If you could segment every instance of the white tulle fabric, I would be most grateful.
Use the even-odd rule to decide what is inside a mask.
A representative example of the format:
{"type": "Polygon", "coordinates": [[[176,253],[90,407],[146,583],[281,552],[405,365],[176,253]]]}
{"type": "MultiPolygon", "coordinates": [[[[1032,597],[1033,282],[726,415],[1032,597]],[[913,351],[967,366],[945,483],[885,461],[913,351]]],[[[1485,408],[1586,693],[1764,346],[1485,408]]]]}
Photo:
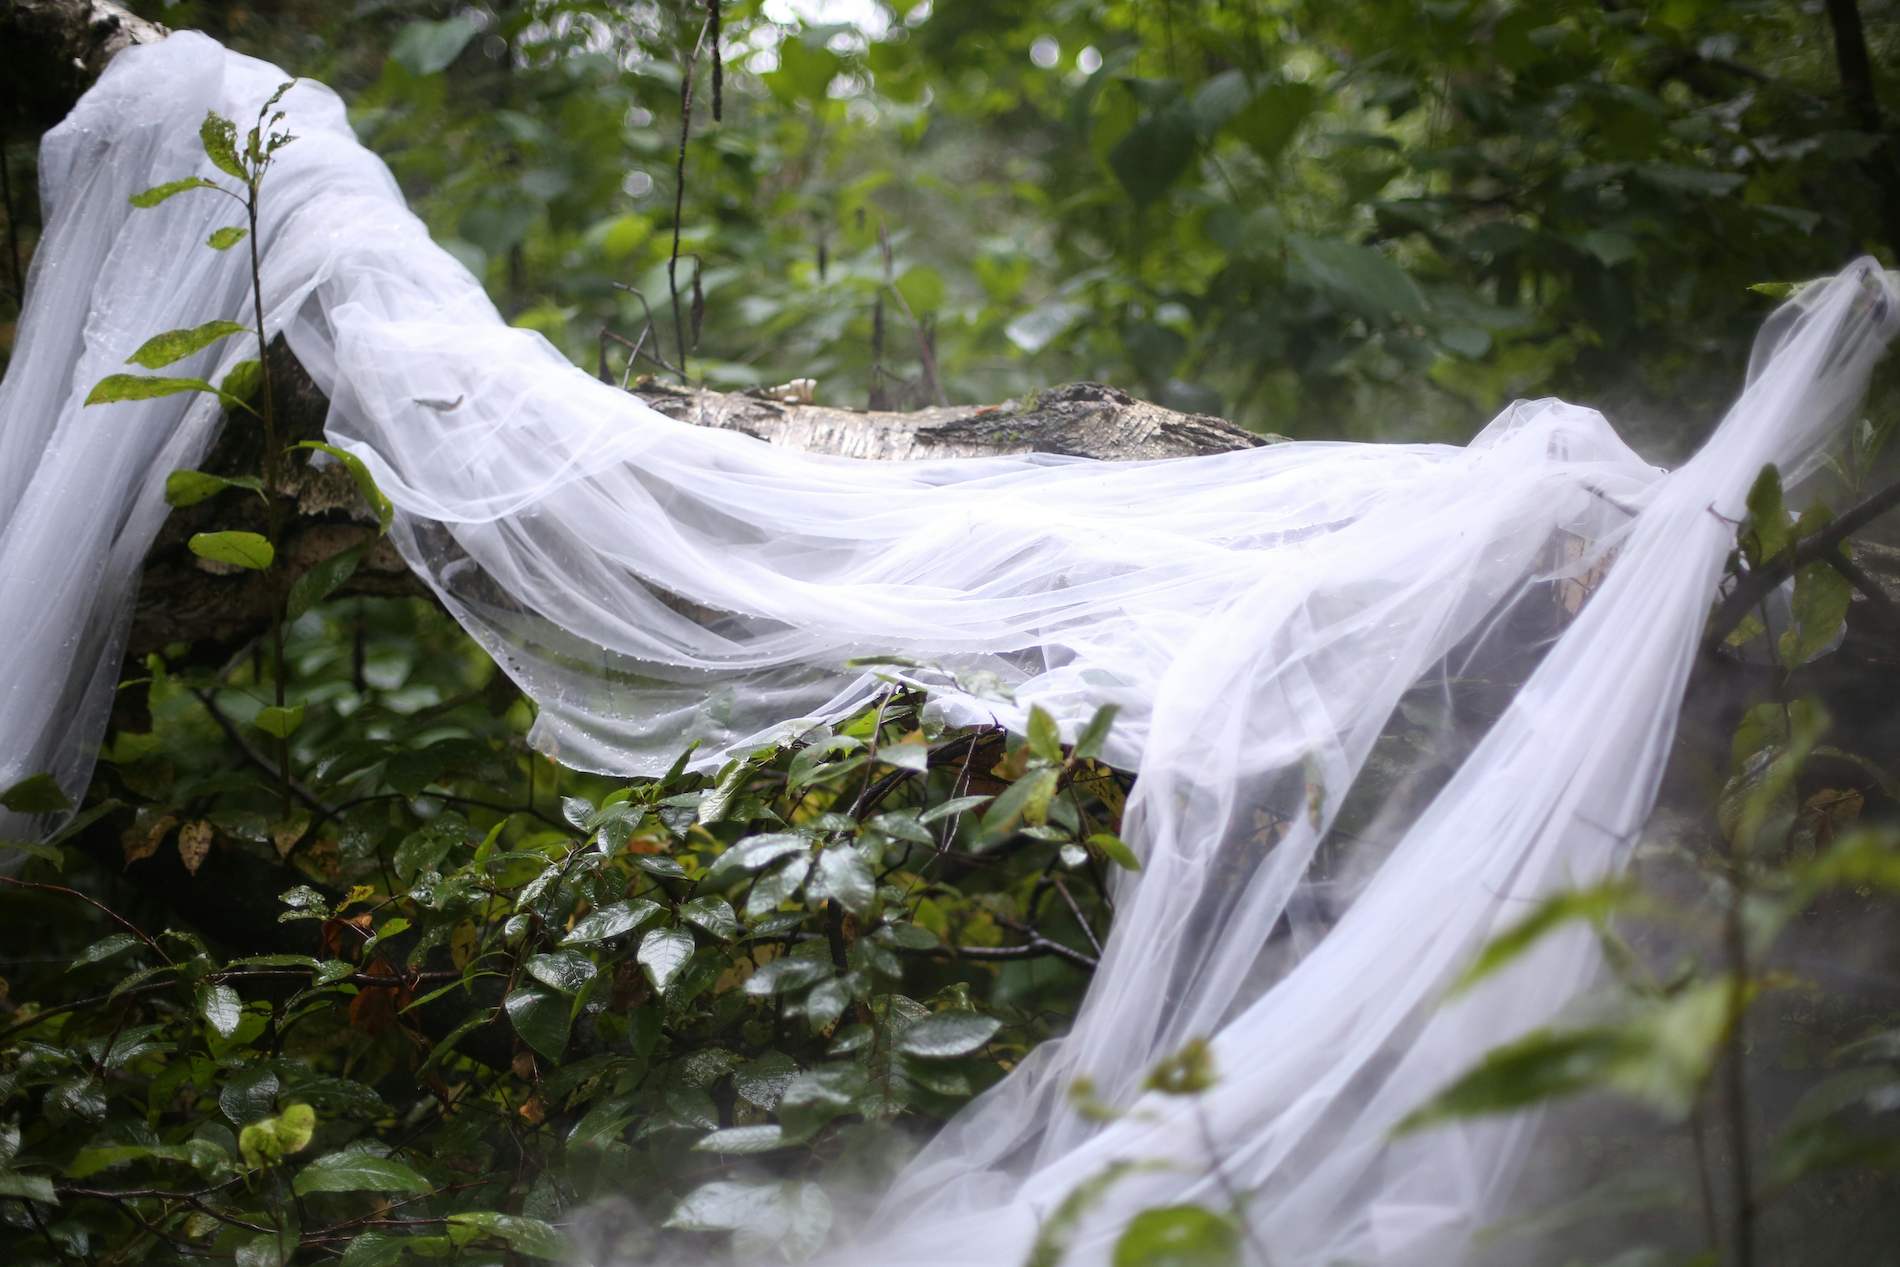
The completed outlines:
{"type": "MultiPolygon", "coordinates": [[[[1016,723],[1035,701],[1072,729],[1106,701],[1123,707],[1110,758],[1140,773],[1126,823],[1146,870],[1122,885],[1113,934],[1070,1038],[1045,1046],[947,1128],[897,1181],[875,1235],[835,1256],[949,1265],[1017,1262],[1064,1195],[1117,1160],[1167,1163],[1129,1171],[1081,1226],[1069,1262],[1103,1264],[1121,1223],[1142,1206],[1248,1194],[1249,1244],[1278,1267],[1453,1263],[1507,1191],[1529,1124],[1520,1118],[1387,1140],[1395,1121],[1489,1048],[1551,1018],[1596,970],[1588,943],[1561,939],[1491,985],[1444,1006],[1445,984],[1478,945],[1539,893],[1619,867],[1651,803],[1694,649],[1749,483],[1764,461],[1803,471],[1858,396],[1895,323],[1896,295],[1868,260],[1774,317],[1741,400],[1699,457],[1667,477],[1638,459],[1595,412],[1551,400],[1513,405],[1467,447],[1297,443],[1199,459],[1118,465],[1036,456],[897,465],[813,457],[670,421],[571,365],[539,335],[506,326],[471,275],[432,242],[327,89],[304,83],[285,99],[295,132],[263,194],[264,314],[332,399],[328,437],[362,457],[398,508],[394,536],[405,557],[541,708],[534,742],[567,763],[602,771],[651,773],[694,737],[728,753],[793,717],[821,716],[862,700],[877,684],[845,662],[872,653],[994,671],[1015,687],[1014,707],[940,692],[953,714],[1016,723]],[[1609,576],[1422,815],[1382,844],[1318,852],[1395,705],[1422,680],[1538,653],[1553,635],[1551,581],[1600,567],[1615,552],[1609,576]],[[1220,1083],[1198,1102],[1139,1095],[1144,1071],[1194,1036],[1212,1036],[1220,1083]],[[1104,1128],[1069,1110],[1066,1091],[1077,1074],[1133,1113],[1104,1128]]],[[[42,148],[45,223],[16,354],[0,394],[0,783],[48,769],[78,798],[111,701],[141,559],[164,516],[163,477],[201,458],[218,424],[210,401],[186,397],[81,409],[85,391],[155,331],[249,312],[242,258],[199,245],[232,215],[228,199],[196,192],[140,212],[127,195],[208,168],[196,136],[207,108],[246,121],[284,75],[193,34],[125,52],[42,148]]],[[[234,346],[176,368],[213,375],[246,353],[234,346]]]]}

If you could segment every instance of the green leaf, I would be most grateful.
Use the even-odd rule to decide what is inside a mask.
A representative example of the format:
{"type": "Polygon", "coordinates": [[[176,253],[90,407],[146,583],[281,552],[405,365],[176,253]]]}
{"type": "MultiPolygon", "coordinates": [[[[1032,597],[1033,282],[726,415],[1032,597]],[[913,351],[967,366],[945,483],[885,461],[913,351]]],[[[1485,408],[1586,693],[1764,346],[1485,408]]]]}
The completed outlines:
{"type": "Polygon", "coordinates": [[[269,542],[261,535],[247,532],[226,531],[222,532],[196,534],[189,539],[188,546],[193,553],[212,561],[254,570],[268,570],[274,559],[274,551],[269,542]]]}
{"type": "Polygon", "coordinates": [[[1111,861],[1128,871],[1141,871],[1140,861],[1129,846],[1119,838],[1109,833],[1097,833],[1090,836],[1087,843],[1100,850],[1111,861]]]}
{"type": "Polygon", "coordinates": [[[130,933],[114,934],[94,943],[79,954],[67,967],[67,971],[102,961],[140,944],[140,939],[130,933]]]}
{"type": "Polygon", "coordinates": [[[236,127],[232,121],[209,110],[200,128],[200,137],[208,157],[222,171],[248,184],[250,177],[238,157],[236,150],[236,127]]]}
{"type": "Polygon", "coordinates": [[[1045,813],[1058,781],[1058,770],[1029,771],[994,799],[981,821],[980,829],[983,836],[995,839],[1010,831],[1020,819],[1029,818],[1032,823],[1040,820],[1029,816],[1038,803],[1045,813]]]}
{"type": "Polygon", "coordinates": [[[1632,886],[1623,881],[1613,881],[1586,889],[1564,891],[1544,900],[1525,917],[1486,944],[1477,957],[1451,987],[1450,995],[1455,997],[1516,960],[1550,932],[1569,923],[1582,920],[1599,925],[1633,894],[1632,886]]]}
{"type": "Polygon", "coordinates": [[[236,991],[229,985],[200,986],[199,1007],[201,1015],[221,1036],[228,1038],[236,1032],[242,1020],[242,1003],[236,991]]]}
{"type": "Polygon", "coordinates": [[[393,519],[394,507],[377,486],[373,477],[359,457],[345,450],[319,441],[303,441],[295,447],[323,451],[343,463],[365,499],[376,512],[382,532],[387,532],[393,519]]]}
{"type": "Polygon", "coordinates": [[[679,908],[681,918],[695,924],[715,936],[725,940],[737,938],[741,930],[732,908],[723,898],[698,898],[679,908]]]}
{"type": "Polygon", "coordinates": [[[1240,1231],[1234,1219],[1194,1204],[1143,1210],[1131,1219],[1117,1242],[1112,1257],[1113,1267],[1235,1267],[1240,1261],[1240,1231]]]}
{"type": "Polygon", "coordinates": [[[177,378],[122,374],[112,374],[101,380],[94,386],[84,402],[86,406],[109,403],[154,399],[190,391],[198,391],[216,394],[218,389],[205,380],[194,378],[177,378]]]}
{"type": "Polygon", "coordinates": [[[1828,648],[1842,632],[1853,595],[1853,585],[1825,560],[1816,560],[1797,569],[1791,604],[1791,622],[1780,639],[1779,650],[1783,669],[1792,669],[1807,662],[1828,648]]]}
{"type": "Polygon", "coordinates": [[[213,232],[207,240],[207,245],[214,249],[222,251],[231,248],[248,236],[248,229],[233,226],[219,229],[213,232]]]}
{"type": "Polygon", "coordinates": [[[693,953],[695,944],[691,934],[679,929],[659,928],[651,931],[643,938],[637,954],[637,960],[644,969],[657,990],[664,991],[684,966],[693,953]]]}
{"type": "MultiPolygon", "coordinates": [[[[617,902],[592,912],[576,923],[574,927],[561,941],[563,946],[600,941],[622,935],[640,926],[661,912],[662,908],[656,903],[645,899],[631,899],[617,902]]],[[[699,906],[698,901],[690,906],[699,906]]]]}
{"type": "Polygon", "coordinates": [[[1114,720],[1119,711],[1119,705],[1105,704],[1099,708],[1078,736],[1073,749],[1074,760],[1080,761],[1095,759],[1099,757],[1114,720]]]}
{"type": "Polygon", "coordinates": [[[397,1160],[361,1153],[332,1153],[316,1159],[297,1175],[293,1183],[293,1191],[300,1196],[318,1192],[431,1192],[433,1187],[411,1168],[397,1160]]]}
{"type": "Polygon", "coordinates": [[[1225,130],[1252,148],[1264,162],[1271,164],[1276,161],[1318,102],[1319,91],[1309,84],[1288,82],[1268,85],[1255,95],[1254,99],[1229,119],[1225,130]]]}
{"type": "Polygon", "coordinates": [[[305,704],[299,703],[293,706],[268,706],[260,710],[253,720],[253,726],[279,739],[286,739],[301,726],[305,713],[305,704]]]}
{"type": "Polygon", "coordinates": [[[786,1137],[782,1127],[775,1125],[756,1125],[727,1128],[712,1132],[692,1145],[695,1151],[713,1152],[731,1155],[746,1155],[773,1151],[797,1142],[786,1137]]]}
{"type": "Polygon", "coordinates": [[[1623,1049],[1623,1039],[1611,1029],[1596,1028],[1570,1031],[1539,1030],[1487,1053],[1480,1063],[1398,1124],[1394,1134],[1405,1134],[1440,1121],[1506,1112],[1566,1096],[1603,1083],[1623,1049]]]}
{"type": "Polygon", "coordinates": [[[1375,250],[1339,239],[1293,236],[1286,240],[1311,282],[1369,318],[1385,320],[1395,317],[1415,321],[1424,319],[1427,312],[1425,297],[1411,277],[1396,263],[1375,250]]]}
{"type": "Polygon", "coordinates": [[[560,994],[537,985],[520,988],[507,997],[505,1006],[516,1033],[535,1051],[551,1060],[559,1061],[567,1045],[571,1010],[569,1000],[560,994]]]}
{"type": "Polygon", "coordinates": [[[150,369],[160,368],[195,353],[232,334],[249,333],[248,327],[229,321],[211,321],[197,327],[186,329],[175,329],[153,337],[140,346],[126,362],[150,369]]]}
{"type": "Polygon", "coordinates": [[[128,198],[135,207],[148,208],[156,206],[179,193],[198,188],[220,189],[217,183],[195,176],[152,187],[128,198]]]}
{"type": "Polygon", "coordinates": [[[566,994],[573,994],[598,974],[598,969],[592,960],[578,950],[566,949],[551,953],[536,955],[527,960],[525,966],[528,973],[536,979],[566,994]]]}
{"type": "Polygon", "coordinates": [[[896,281],[895,286],[913,315],[920,316],[935,312],[942,306],[945,296],[945,286],[940,272],[927,266],[916,266],[909,269],[896,281]]]}
{"type": "Polygon", "coordinates": [[[70,810],[73,806],[49,774],[39,772],[15,783],[0,793],[0,805],[16,813],[31,814],[55,813],[70,810]]]}
{"type": "Polygon", "coordinates": [[[1793,544],[1793,522],[1785,508],[1778,468],[1772,463],[1763,466],[1751,488],[1746,500],[1749,517],[1741,536],[1752,563],[1759,564],[1772,560],[1793,544]]]}
{"type": "Polygon", "coordinates": [[[1056,723],[1051,715],[1039,705],[1032,705],[1028,721],[1027,741],[1033,755],[1042,760],[1052,763],[1059,763],[1062,759],[1059,731],[1056,723]]]}
{"type": "Polygon", "coordinates": [[[771,833],[743,838],[718,856],[707,872],[706,881],[713,882],[733,871],[752,872],[760,870],[781,858],[810,848],[812,841],[806,837],[792,833],[771,833]]]}
{"type": "Polygon", "coordinates": [[[9,1169],[0,1169],[0,1196],[6,1196],[27,1199],[53,1205],[59,1204],[51,1178],[43,1175],[24,1173],[9,1169]]]}
{"type": "Polygon", "coordinates": [[[254,1167],[292,1155],[300,1151],[310,1143],[317,1124],[317,1114],[308,1104],[294,1104],[285,1108],[280,1115],[245,1125],[239,1135],[239,1146],[247,1164],[254,1167]]]}
{"type": "Polygon", "coordinates": [[[395,1267],[415,1238],[399,1237],[370,1232],[354,1237],[350,1242],[341,1259],[342,1267],[395,1267]]]}
{"type": "Polygon", "coordinates": [[[450,1215],[448,1221],[452,1224],[477,1228],[488,1235],[502,1240],[519,1253],[550,1260],[564,1261],[569,1253],[567,1242],[560,1232],[548,1223],[530,1217],[486,1211],[478,1211],[450,1215]]]}
{"type": "Polygon", "coordinates": [[[399,31],[389,46],[389,57],[414,75],[425,76],[441,72],[454,62],[478,30],[472,22],[459,17],[441,21],[411,21],[399,31]]]}
{"type": "Polygon", "coordinates": [[[1199,131],[1193,108],[1185,99],[1177,99],[1147,113],[1117,141],[1107,156],[1111,171],[1139,208],[1160,198],[1190,166],[1198,150],[1199,131]]]}
{"type": "Polygon", "coordinates": [[[254,359],[237,362],[221,383],[219,389],[221,397],[228,407],[245,406],[257,393],[262,385],[263,377],[261,363],[254,359]]]}
{"type": "Polygon", "coordinates": [[[862,915],[868,911],[876,895],[876,881],[869,867],[857,849],[847,844],[836,844],[821,854],[807,881],[807,893],[812,899],[831,898],[854,914],[862,915]]]}
{"type": "Polygon", "coordinates": [[[367,551],[367,544],[342,550],[308,569],[292,584],[286,601],[285,622],[293,622],[327,597],[352,576],[367,551]]]}
{"type": "Polygon", "coordinates": [[[167,504],[177,507],[190,506],[203,501],[228,487],[240,487],[261,493],[261,482],[255,477],[222,477],[195,470],[181,469],[172,472],[167,476],[164,496],[167,504]]]}
{"type": "Polygon", "coordinates": [[[906,1055],[936,1059],[964,1056],[983,1047],[1002,1026],[998,1018],[973,1012],[953,1010],[935,1013],[915,1021],[896,1038],[895,1048],[906,1055]]]}

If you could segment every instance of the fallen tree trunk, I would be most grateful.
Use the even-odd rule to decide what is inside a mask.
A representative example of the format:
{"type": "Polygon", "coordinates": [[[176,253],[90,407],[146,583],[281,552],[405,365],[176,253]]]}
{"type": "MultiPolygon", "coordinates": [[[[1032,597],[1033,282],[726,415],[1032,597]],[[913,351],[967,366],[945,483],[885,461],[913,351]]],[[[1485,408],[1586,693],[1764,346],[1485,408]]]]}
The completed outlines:
{"type": "MultiPolygon", "coordinates": [[[[910,413],[859,410],[781,399],[768,392],[722,393],[642,381],[632,391],[658,411],[679,421],[739,431],[783,449],[882,460],[926,460],[1037,452],[1122,461],[1193,456],[1255,447],[1279,438],[1251,434],[1219,418],[1173,412],[1097,383],[1068,384],[995,406],[938,407],[910,413]]],[[[192,643],[196,662],[220,661],[239,651],[268,629],[276,597],[305,570],[347,548],[375,543],[337,596],[431,596],[386,541],[376,542],[376,518],[341,468],[293,462],[286,477],[278,567],[268,576],[211,562],[190,553],[186,543],[194,533],[216,530],[264,531],[267,509],[256,494],[237,487],[171,514],[149,553],[126,657],[134,664],[170,645],[192,643]]],[[[274,408],[285,443],[320,438],[329,403],[280,340],[272,349],[274,408]]],[[[202,468],[225,477],[256,471],[260,455],[254,427],[229,426],[202,468]]]]}

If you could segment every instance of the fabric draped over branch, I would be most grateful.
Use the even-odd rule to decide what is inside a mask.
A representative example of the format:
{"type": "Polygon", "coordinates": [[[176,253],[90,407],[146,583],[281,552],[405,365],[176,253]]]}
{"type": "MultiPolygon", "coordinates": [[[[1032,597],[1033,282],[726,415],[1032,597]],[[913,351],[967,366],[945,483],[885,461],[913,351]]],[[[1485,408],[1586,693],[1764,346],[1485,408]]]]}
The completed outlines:
{"type": "MultiPolygon", "coordinates": [[[[1798,477],[1854,403],[1896,322],[1896,294],[1871,260],[1805,292],[1768,322],[1744,393],[1701,455],[1668,476],[1640,461],[1596,412],[1552,400],[1513,404],[1467,446],[1290,443],[1180,460],[1110,464],[1045,454],[888,464],[811,455],[672,420],[573,366],[539,335],[506,326],[474,278],[430,241],[381,163],[355,141],[336,96],[305,82],[284,98],[295,134],[262,192],[263,312],[331,400],[327,439],[363,460],[397,509],[392,537],[408,563],[541,708],[533,742],[567,764],[626,774],[654,773],[696,738],[711,761],[860,703],[881,685],[854,658],[903,655],[951,719],[1021,725],[1034,702],[1072,734],[1104,702],[1123,709],[1106,757],[1140,773],[1125,824],[1145,870],[1122,883],[1113,933],[1070,1037],[1044,1046],[948,1126],[900,1178],[870,1239],[837,1258],[941,1264],[1022,1261],[1040,1226],[1075,1186],[1121,1161],[1141,1162],[1077,1228],[1068,1262],[1102,1264],[1132,1210],[1247,1191],[1249,1236],[1278,1267],[1452,1262],[1503,1197],[1532,1124],[1526,1117],[1444,1127],[1391,1143],[1392,1126],[1486,1050],[1550,1019],[1597,968],[1588,939],[1560,937],[1452,1004],[1444,991],[1475,949],[1542,893],[1622,866],[1652,801],[1691,660],[1752,478],[1767,461],[1798,477]],[[1389,720],[1405,710],[1444,743],[1434,778],[1400,777],[1367,805],[1389,720]],[[1143,1095],[1142,1077],[1160,1058],[1207,1035],[1221,1080],[1197,1102],[1143,1095]],[[1069,1107],[1077,1077],[1131,1112],[1107,1126],[1069,1107]],[[1580,614],[1576,594],[1614,557],[1580,614]]],[[[81,409],[86,391],[156,331],[249,312],[248,280],[234,255],[197,249],[229,212],[209,193],[136,211],[128,194],[209,169],[196,138],[206,109],[245,119],[285,76],[186,33],[123,54],[43,147],[46,227],[0,412],[0,644],[10,649],[0,710],[0,783],[47,769],[78,799],[109,708],[140,560],[165,516],[164,477],[205,454],[219,420],[211,398],[178,397],[81,409]]],[[[177,368],[216,380],[242,353],[211,348],[177,368]]]]}

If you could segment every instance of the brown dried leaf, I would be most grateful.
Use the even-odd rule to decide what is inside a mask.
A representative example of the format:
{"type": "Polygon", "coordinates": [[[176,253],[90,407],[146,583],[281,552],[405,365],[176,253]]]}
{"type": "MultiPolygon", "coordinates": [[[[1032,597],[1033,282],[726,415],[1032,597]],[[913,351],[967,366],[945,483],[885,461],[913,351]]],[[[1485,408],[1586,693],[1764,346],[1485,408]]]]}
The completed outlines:
{"type": "Polygon", "coordinates": [[[188,873],[195,875],[209,853],[215,831],[208,821],[200,820],[186,825],[180,829],[178,839],[178,850],[182,861],[188,873]]]}
{"type": "MultiPolygon", "coordinates": [[[[373,1040],[380,1037],[397,1021],[400,1011],[412,1001],[411,992],[405,988],[394,986],[370,986],[361,989],[350,1005],[350,1024],[373,1040]]],[[[396,970],[381,956],[364,970],[371,976],[396,976],[396,970]]]]}
{"type": "Polygon", "coordinates": [[[156,853],[163,835],[175,824],[177,819],[167,816],[158,820],[156,824],[145,830],[136,825],[122,833],[122,849],[126,866],[156,853]]]}
{"type": "Polygon", "coordinates": [[[519,1114],[532,1125],[540,1125],[547,1117],[548,1103],[537,1093],[529,1097],[518,1110],[519,1114]]]}
{"type": "Polygon", "coordinates": [[[535,1065],[533,1052],[525,1048],[515,1053],[511,1063],[511,1069],[515,1076],[525,1082],[535,1082],[535,1065]]]}

